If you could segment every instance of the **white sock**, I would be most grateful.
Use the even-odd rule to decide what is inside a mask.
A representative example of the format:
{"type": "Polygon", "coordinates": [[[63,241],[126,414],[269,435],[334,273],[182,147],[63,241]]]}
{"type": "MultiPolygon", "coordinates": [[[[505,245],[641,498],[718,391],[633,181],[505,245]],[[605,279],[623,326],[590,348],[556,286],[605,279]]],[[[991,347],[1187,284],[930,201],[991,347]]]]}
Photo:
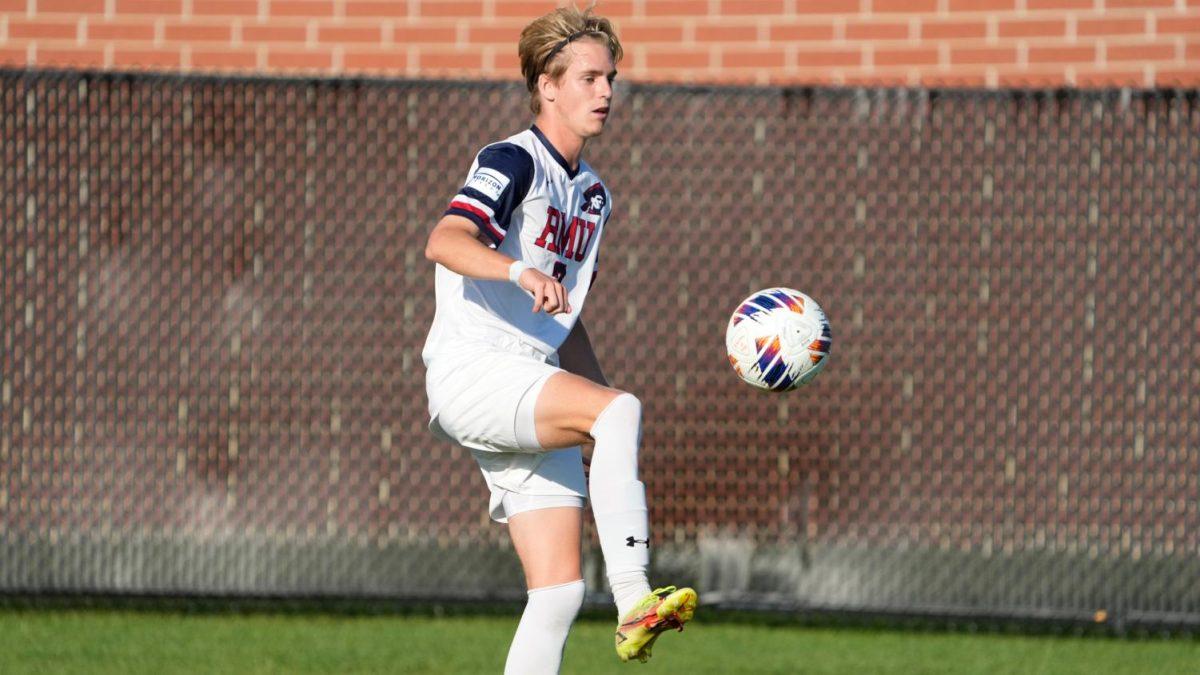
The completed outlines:
{"type": "Polygon", "coordinates": [[[615,398],[598,416],[590,431],[595,443],[590,467],[589,494],[610,585],[613,590],[620,617],[649,590],[645,575],[649,562],[649,528],[644,486],[638,479],[637,455],[640,443],[642,406],[637,397],[624,393],[615,398]]]}
{"type": "Polygon", "coordinates": [[[618,618],[623,618],[636,603],[651,592],[645,571],[634,571],[608,576],[609,584],[612,591],[617,608],[618,618]]]}
{"type": "Polygon", "coordinates": [[[583,602],[585,585],[581,579],[563,584],[528,590],[528,600],[509,651],[504,671],[505,675],[557,675],[569,630],[583,602]]]}

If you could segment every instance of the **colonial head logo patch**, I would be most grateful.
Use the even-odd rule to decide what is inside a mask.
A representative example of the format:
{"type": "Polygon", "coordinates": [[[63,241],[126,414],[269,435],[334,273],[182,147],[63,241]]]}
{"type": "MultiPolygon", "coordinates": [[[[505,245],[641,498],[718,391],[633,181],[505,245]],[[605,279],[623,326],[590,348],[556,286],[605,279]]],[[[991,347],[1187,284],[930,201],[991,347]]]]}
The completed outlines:
{"type": "Polygon", "coordinates": [[[596,182],[584,192],[584,201],[581,210],[584,212],[595,215],[600,215],[607,201],[607,196],[603,187],[600,182],[596,182]]]}

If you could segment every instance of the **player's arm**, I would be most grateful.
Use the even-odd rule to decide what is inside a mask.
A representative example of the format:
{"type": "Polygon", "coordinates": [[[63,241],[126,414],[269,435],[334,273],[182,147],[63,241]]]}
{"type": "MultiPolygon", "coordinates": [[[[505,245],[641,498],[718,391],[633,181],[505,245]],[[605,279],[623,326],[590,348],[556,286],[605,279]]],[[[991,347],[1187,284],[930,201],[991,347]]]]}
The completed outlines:
{"type": "Polygon", "coordinates": [[[558,281],[497,251],[507,234],[513,215],[527,195],[534,172],[533,161],[527,151],[509,143],[500,143],[485,148],[478,156],[471,175],[453,199],[442,218],[430,234],[425,251],[426,258],[464,276],[488,280],[511,280],[533,296],[533,311],[545,310],[549,315],[570,311],[566,291],[558,281]]]}
{"type": "MultiPolygon", "coordinates": [[[[426,258],[464,276],[489,280],[509,280],[510,268],[515,260],[491,248],[479,240],[482,235],[475,223],[462,217],[450,214],[443,217],[430,234],[425,251],[426,258]]],[[[567,313],[571,311],[566,290],[558,281],[534,268],[527,268],[519,274],[516,283],[533,296],[532,312],[544,310],[549,314],[567,313]]]]}
{"type": "Polygon", "coordinates": [[[562,369],[595,382],[605,387],[610,386],[608,381],[601,368],[583,323],[581,319],[576,322],[572,330],[558,349],[559,365],[562,369]]]}
{"type": "Polygon", "coordinates": [[[475,223],[462,216],[446,214],[442,218],[429,235],[424,253],[428,260],[438,263],[461,275],[479,279],[494,280],[507,280],[509,268],[514,260],[483,243],[484,235],[475,223]]]}

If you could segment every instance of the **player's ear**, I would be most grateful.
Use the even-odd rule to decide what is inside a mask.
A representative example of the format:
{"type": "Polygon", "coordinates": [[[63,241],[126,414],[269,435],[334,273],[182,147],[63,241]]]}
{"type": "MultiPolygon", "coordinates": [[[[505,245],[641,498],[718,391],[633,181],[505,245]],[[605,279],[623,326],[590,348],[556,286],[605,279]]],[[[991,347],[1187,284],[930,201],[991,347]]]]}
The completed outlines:
{"type": "Polygon", "coordinates": [[[556,99],[557,91],[557,83],[547,73],[542,73],[538,79],[538,87],[541,94],[544,99],[552,102],[556,99]]]}

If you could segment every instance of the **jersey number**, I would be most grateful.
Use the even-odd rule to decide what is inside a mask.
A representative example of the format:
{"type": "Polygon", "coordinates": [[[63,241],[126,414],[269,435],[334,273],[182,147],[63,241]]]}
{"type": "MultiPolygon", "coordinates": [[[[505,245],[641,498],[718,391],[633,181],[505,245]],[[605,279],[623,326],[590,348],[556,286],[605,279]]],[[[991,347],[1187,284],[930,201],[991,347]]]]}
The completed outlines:
{"type": "Polygon", "coordinates": [[[553,267],[552,275],[558,282],[562,282],[567,272],[565,264],[561,262],[555,262],[554,269],[553,267]]]}

